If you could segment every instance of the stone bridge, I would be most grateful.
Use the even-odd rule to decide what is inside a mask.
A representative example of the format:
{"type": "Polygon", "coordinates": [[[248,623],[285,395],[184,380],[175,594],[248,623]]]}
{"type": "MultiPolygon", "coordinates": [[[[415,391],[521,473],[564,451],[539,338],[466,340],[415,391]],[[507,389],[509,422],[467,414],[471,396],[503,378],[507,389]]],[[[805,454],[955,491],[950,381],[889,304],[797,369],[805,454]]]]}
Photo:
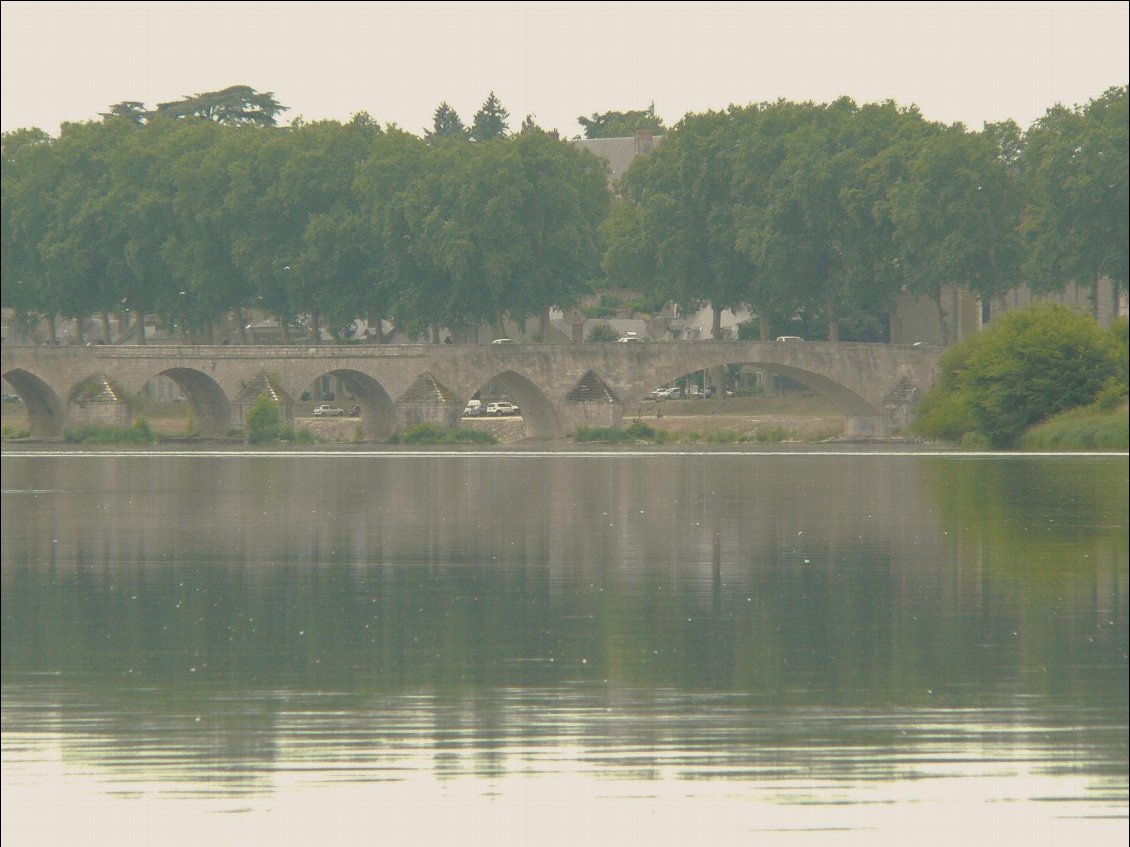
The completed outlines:
{"type": "Polygon", "coordinates": [[[341,380],[361,407],[365,439],[378,441],[421,421],[457,427],[466,401],[493,380],[521,407],[528,438],[558,438],[582,426],[618,426],[655,387],[696,371],[737,363],[787,376],[828,398],[845,415],[849,437],[881,436],[910,421],[917,399],[934,383],[941,351],[884,344],[803,342],[706,342],[670,343],[588,343],[561,345],[245,346],[173,346],[5,347],[0,355],[3,376],[25,401],[33,437],[59,437],[66,427],[95,420],[129,423],[129,406],[152,377],[165,376],[176,382],[190,403],[196,432],[209,437],[243,429],[246,409],[264,391],[279,401],[284,418],[292,422],[294,400],[326,374],[341,380]]]}

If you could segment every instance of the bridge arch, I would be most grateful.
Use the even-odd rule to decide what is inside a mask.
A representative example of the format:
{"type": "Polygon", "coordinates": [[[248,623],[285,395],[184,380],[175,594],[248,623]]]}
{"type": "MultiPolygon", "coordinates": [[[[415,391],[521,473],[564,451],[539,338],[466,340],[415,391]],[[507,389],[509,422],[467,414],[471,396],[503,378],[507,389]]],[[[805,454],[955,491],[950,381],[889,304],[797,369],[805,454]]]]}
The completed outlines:
{"type": "Polygon", "coordinates": [[[3,378],[8,382],[23,401],[27,412],[30,432],[33,437],[44,438],[57,438],[62,435],[65,417],[65,406],[55,391],[39,377],[24,369],[16,368],[3,373],[3,378]]]}
{"type": "Polygon", "coordinates": [[[369,441],[384,441],[399,428],[395,404],[383,386],[374,378],[360,371],[346,368],[337,368],[318,375],[311,382],[327,375],[339,380],[354,398],[361,409],[361,424],[365,439],[369,441]]]}
{"type": "Polygon", "coordinates": [[[194,428],[203,436],[223,436],[233,427],[232,412],[232,405],[225,391],[212,377],[200,370],[184,367],[172,367],[158,372],[152,376],[165,376],[174,381],[187,398],[192,412],[194,428]]]}
{"type": "Polygon", "coordinates": [[[501,385],[506,394],[519,406],[524,424],[526,438],[541,439],[554,439],[562,436],[561,427],[556,410],[541,388],[528,377],[513,370],[506,370],[485,378],[478,386],[473,387],[467,398],[482,386],[492,382],[501,385]]]}
{"type": "Polygon", "coordinates": [[[829,377],[803,368],[758,358],[721,361],[713,358],[693,363],[692,367],[677,373],[663,372],[659,382],[669,382],[691,373],[732,365],[741,365],[760,369],[788,377],[829,400],[846,418],[871,418],[883,416],[884,412],[854,391],[829,377]]]}

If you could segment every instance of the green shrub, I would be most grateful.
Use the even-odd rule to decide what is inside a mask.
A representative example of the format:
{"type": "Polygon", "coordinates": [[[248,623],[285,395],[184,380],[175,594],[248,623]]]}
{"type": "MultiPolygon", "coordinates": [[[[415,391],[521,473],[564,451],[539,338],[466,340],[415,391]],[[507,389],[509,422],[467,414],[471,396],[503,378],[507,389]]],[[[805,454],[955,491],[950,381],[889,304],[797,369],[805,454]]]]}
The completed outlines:
{"type": "Polygon", "coordinates": [[[596,324],[590,330],[586,339],[591,342],[606,342],[617,341],[620,335],[614,328],[607,324],[596,324]]]}
{"type": "Polygon", "coordinates": [[[787,440],[790,435],[790,431],[782,427],[767,427],[757,429],[754,434],[755,440],[760,443],[778,443],[787,440]]]}
{"type": "Polygon", "coordinates": [[[120,427],[90,424],[64,431],[64,440],[69,443],[80,444],[145,444],[150,443],[154,440],[153,435],[147,422],[144,418],[139,418],[131,427],[120,427]]]}
{"type": "Polygon", "coordinates": [[[1126,355],[1115,333],[1103,331],[1090,317],[1057,304],[1043,304],[1009,313],[993,322],[986,330],[954,347],[942,357],[939,383],[922,401],[913,430],[923,436],[959,440],[974,431],[985,437],[992,448],[1012,448],[1026,429],[1064,410],[1091,404],[1112,380],[1126,382],[1126,355]]]}
{"type": "Polygon", "coordinates": [[[246,416],[247,428],[247,441],[252,444],[259,444],[279,440],[284,434],[278,403],[265,393],[258,396],[249,409],[246,416]]]}
{"type": "Polygon", "coordinates": [[[610,427],[579,427],[574,434],[575,442],[595,442],[626,443],[635,442],[638,438],[626,430],[610,427]]]}
{"type": "Polygon", "coordinates": [[[2,438],[5,440],[10,440],[30,437],[30,430],[26,429],[17,429],[10,425],[4,425],[2,431],[2,438]]]}
{"type": "Polygon", "coordinates": [[[488,444],[497,443],[497,437],[490,432],[470,428],[450,430],[445,430],[432,423],[421,423],[410,428],[402,434],[395,434],[389,439],[389,443],[396,444],[403,443],[413,445],[470,443],[475,444],[488,444]]]}

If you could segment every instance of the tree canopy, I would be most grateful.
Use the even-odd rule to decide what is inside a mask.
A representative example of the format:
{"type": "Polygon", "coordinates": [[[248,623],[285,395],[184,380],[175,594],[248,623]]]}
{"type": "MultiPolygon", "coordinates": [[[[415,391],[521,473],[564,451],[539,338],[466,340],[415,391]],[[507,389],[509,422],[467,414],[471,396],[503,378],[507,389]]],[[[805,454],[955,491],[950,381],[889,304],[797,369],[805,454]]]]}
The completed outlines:
{"type": "Polygon", "coordinates": [[[638,157],[610,195],[605,162],[526,120],[510,135],[507,111],[492,91],[468,128],[446,102],[436,108],[432,129],[417,137],[358,112],[349,122],[275,123],[285,108],[270,94],[237,85],[149,108],[129,99],[110,106],[100,121],[64,124],[57,138],[28,128],[3,135],[2,302],[22,316],[102,316],[107,336],[110,313],[156,314],[194,338],[206,340],[221,317],[254,308],[277,316],[285,333],[300,323],[338,335],[359,316],[379,327],[382,316],[409,332],[539,316],[576,304],[593,285],[639,289],[651,300],[692,307],[711,302],[717,316],[723,307],[753,309],[763,339],[779,328],[803,326],[805,337],[882,340],[888,313],[903,291],[939,301],[943,285],[964,285],[986,301],[1027,282],[1035,291],[1057,291],[1071,281],[1092,286],[1109,276],[1117,293],[1128,287],[1127,88],[1112,88],[1083,107],[1053,107],[1026,132],[1009,121],[975,131],[928,122],[914,109],[886,103],[858,105],[847,98],[824,104],[776,101],[687,116],[668,130],[650,108],[582,118],[588,137],[630,134],[629,127],[663,130],[663,143],[638,157]]]}

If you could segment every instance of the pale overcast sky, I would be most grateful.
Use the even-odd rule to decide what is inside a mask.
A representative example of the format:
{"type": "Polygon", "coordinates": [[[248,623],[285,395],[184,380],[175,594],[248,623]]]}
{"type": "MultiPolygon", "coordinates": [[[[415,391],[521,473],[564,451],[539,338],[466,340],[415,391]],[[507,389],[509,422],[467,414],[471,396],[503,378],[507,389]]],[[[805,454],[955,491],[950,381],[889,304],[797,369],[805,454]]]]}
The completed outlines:
{"type": "Polygon", "coordinates": [[[1129,79],[1127,2],[825,3],[745,3],[229,2],[2,2],[2,130],[38,126],[55,135],[61,122],[91,120],[115,101],[136,100],[150,105],[241,83],[272,93],[289,109],[283,120],[347,119],[358,110],[420,134],[441,100],[453,105],[467,124],[492,89],[510,112],[513,129],[531,112],[542,127],[579,135],[578,114],[644,108],[651,102],[670,125],[685,114],[780,98],[825,102],[846,94],[861,103],[892,99],[902,105],[916,104],[928,119],[980,128],[984,122],[1013,118],[1025,127],[1056,103],[1078,105],[1129,79]]]}

